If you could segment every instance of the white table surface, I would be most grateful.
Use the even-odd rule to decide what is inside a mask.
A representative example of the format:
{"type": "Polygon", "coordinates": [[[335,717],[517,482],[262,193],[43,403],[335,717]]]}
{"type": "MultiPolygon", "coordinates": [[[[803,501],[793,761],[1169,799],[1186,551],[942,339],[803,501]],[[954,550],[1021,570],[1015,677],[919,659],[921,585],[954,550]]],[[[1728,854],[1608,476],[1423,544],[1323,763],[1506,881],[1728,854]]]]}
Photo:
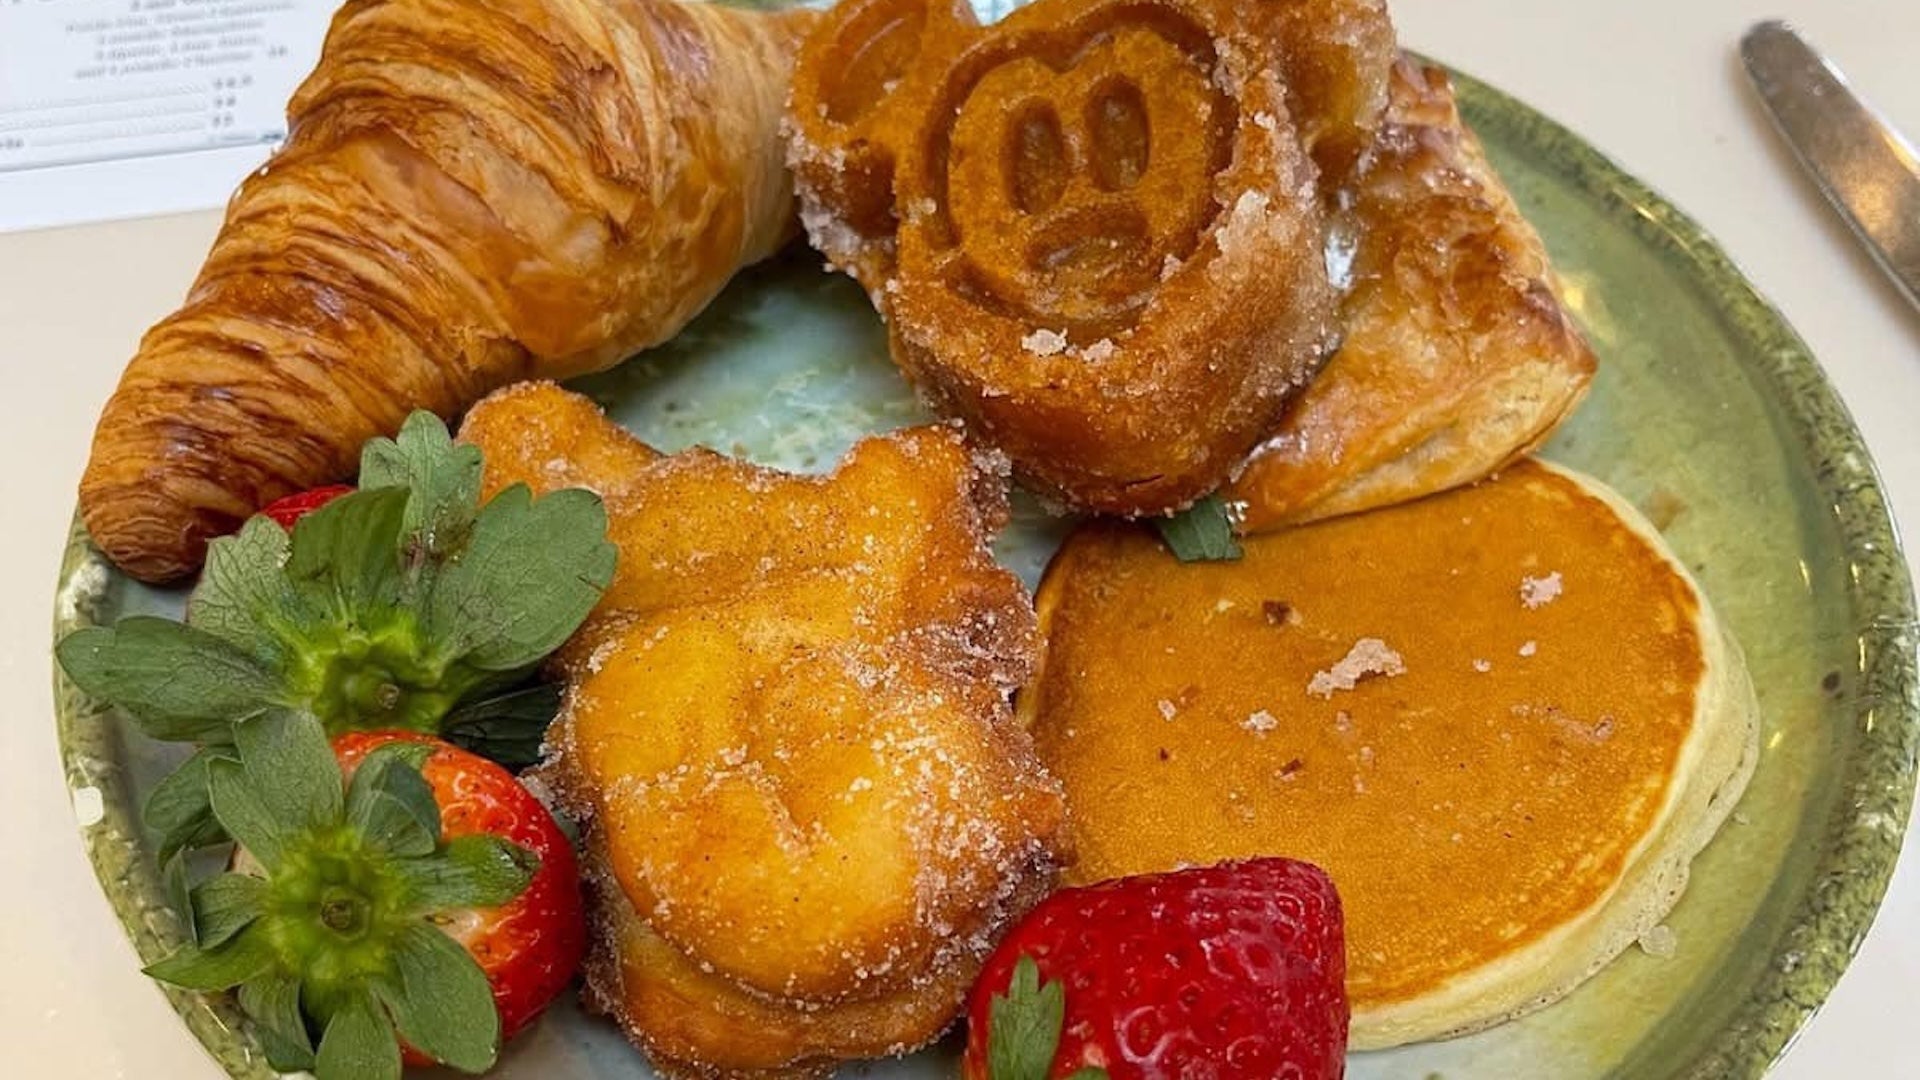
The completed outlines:
{"type": "MultiPolygon", "coordinates": [[[[0,1051],[0,1073],[43,1080],[218,1076],[215,1068],[143,976],[85,862],[60,774],[51,716],[48,641],[53,582],[94,417],[142,330],[178,302],[218,223],[211,213],[0,237],[0,462],[0,652],[0,1051]]],[[[1795,170],[1751,101],[1733,51],[1740,29],[1762,17],[1787,16],[1844,65],[1857,86],[1889,116],[1920,138],[1920,5],[1908,0],[1561,0],[1395,0],[1403,41],[1490,81],[1569,125],[1704,222],[1820,355],[1867,437],[1901,521],[1920,522],[1920,314],[1907,309],[1795,170]]],[[[1920,1076],[1920,1036],[1911,1011],[1920,994],[1920,847],[1911,840],[1885,905],[1853,966],[1777,1071],[1781,1080],[1920,1076]]]]}

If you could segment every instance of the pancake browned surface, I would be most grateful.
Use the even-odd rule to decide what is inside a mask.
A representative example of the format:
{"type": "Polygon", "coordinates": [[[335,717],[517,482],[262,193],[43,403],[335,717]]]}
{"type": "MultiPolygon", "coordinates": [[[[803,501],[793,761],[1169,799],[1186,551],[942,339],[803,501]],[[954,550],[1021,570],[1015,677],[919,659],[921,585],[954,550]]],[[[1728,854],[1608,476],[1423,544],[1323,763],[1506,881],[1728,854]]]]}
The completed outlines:
{"type": "Polygon", "coordinates": [[[1563,994],[1662,918],[1684,885],[1688,862],[1729,810],[1751,770],[1755,737],[1753,695],[1741,662],[1694,585],[1635,512],[1596,484],[1529,460],[1486,483],[1410,504],[1247,539],[1241,562],[1179,564],[1146,528],[1105,522],[1082,527],[1056,557],[1039,592],[1045,659],[1020,704],[1042,757],[1066,786],[1079,860],[1068,875],[1081,882],[1237,857],[1284,854],[1323,865],[1341,891],[1347,914],[1355,1046],[1389,1045],[1483,1027],[1563,994]]]}
{"type": "Polygon", "coordinates": [[[1481,478],[1534,448],[1575,408],[1593,376],[1596,361],[1558,297],[1546,252],[1460,116],[1445,72],[1404,55],[1392,71],[1386,120],[1374,149],[1373,166],[1356,185],[1342,229],[1353,236],[1349,290],[1341,305],[1343,344],[1228,488],[1228,498],[1244,504],[1242,530],[1254,532],[1405,501],[1481,478]]]}
{"type": "Polygon", "coordinates": [[[793,476],[696,449],[664,458],[619,429],[588,401],[547,384],[504,390],[473,410],[461,435],[485,450],[487,488],[588,486],[604,497],[620,562],[607,594],[559,659],[568,687],[543,775],[587,828],[595,949],[588,962],[588,999],[614,1014],[664,1073],[719,1078],[820,1076],[842,1060],[905,1052],[944,1030],[998,932],[1050,887],[1064,810],[1059,786],[1038,766],[1028,736],[1013,723],[1006,698],[1032,667],[1034,616],[1018,580],[994,564],[986,544],[1007,516],[1005,462],[976,456],[955,426],[919,427],[861,441],[832,476],[793,476]]]}

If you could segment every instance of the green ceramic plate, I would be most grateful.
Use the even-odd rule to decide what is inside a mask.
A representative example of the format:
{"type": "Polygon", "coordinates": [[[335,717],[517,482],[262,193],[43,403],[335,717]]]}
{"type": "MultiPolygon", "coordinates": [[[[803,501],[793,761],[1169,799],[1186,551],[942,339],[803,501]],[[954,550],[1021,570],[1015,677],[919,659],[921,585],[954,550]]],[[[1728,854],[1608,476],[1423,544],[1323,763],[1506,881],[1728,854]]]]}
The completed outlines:
{"type": "MultiPolygon", "coordinates": [[[[1678,949],[1664,960],[1633,949],[1560,1005],[1471,1038],[1354,1057],[1355,1080],[1460,1078],[1753,1077],[1763,1073],[1831,987],[1864,934],[1896,858],[1912,792],[1917,732],[1914,607],[1905,564],[1862,440],[1807,349],[1692,222],[1563,129],[1490,88],[1462,79],[1464,109],[1547,242],[1603,363],[1590,400],[1548,448],[1549,456],[1602,476],[1660,521],[1746,649],[1765,714],[1762,761],[1738,814],[1695,865],[1693,883],[1669,921],[1678,949]]],[[[651,443],[667,449],[701,443],[795,469],[827,466],[861,432],[906,424],[922,415],[887,360],[882,329],[858,290],[800,250],[743,275],[703,318],[672,344],[580,386],[651,443]]],[[[177,751],[149,742],[60,682],[57,699],[67,774],[99,878],[143,957],[154,959],[179,939],[134,810],[177,751]]],[[[610,1027],[566,1005],[507,1051],[498,1076],[547,1080],[651,1075],[610,1027]]],[[[179,612],[181,596],[142,588],[114,574],[77,531],[63,567],[56,631],[136,612],[179,612]]],[[[187,1024],[234,1076],[270,1076],[232,1007],[183,994],[174,999],[187,1024]]],[[[1002,544],[1002,557],[1032,582],[1061,527],[1028,510],[1002,544]]],[[[951,1051],[932,1051],[913,1060],[850,1068],[849,1074],[893,1078],[952,1076],[951,1051]]]]}

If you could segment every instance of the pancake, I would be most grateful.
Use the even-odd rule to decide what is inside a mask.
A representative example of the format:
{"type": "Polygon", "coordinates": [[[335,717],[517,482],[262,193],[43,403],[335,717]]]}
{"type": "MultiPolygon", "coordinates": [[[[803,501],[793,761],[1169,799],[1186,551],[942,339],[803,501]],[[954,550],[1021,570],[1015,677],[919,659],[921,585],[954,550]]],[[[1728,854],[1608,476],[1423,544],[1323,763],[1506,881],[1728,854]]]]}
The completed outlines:
{"type": "Polygon", "coordinates": [[[1412,503],[1245,539],[1241,561],[1180,564],[1145,526],[1099,521],[1078,529],[1051,563],[1037,596],[1046,654],[1018,704],[1043,760],[1066,787],[1077,859],[1067,880],[1084,882],[1230,859],[1281,854],[1322,865],[1341,891],[1347,918],[1353,1047],[1374,1048],[1470,1032],[1555,1001],[1661,922],[1685,887],[1689,864],[1733,808],[1757,757],[1757,707],[1741,656],[1686,571],[1632,506],[1591,479],[1530,459],[1485,482],[1412,503]]]}

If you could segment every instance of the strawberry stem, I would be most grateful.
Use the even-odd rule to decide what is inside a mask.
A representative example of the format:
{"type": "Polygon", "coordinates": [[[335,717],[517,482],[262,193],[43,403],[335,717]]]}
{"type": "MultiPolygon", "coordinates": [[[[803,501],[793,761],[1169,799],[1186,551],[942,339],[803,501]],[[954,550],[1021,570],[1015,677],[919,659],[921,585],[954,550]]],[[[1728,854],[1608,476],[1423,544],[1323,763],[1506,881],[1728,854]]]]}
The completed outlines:
{"type": "Polygon", "coordinates": [[[191,903],[198,944],[189,944],[147,970],[155,978],[203,991],[241,986],[240,1002],[257,1023],[276,1067],[313,1068],[320,1080],[353,1080],[397,1069],[396,1027],[408,1041],[439,1060],[473,1072],[491,1066],[500,1036],[500,1021],[487,980],[471,956],[434,924],[444,913],[503,905],[526,888],[538,863],[532,854],[496,837],[473,835],[442,842],[438,804],[419,770],[426,747],[397,741],[369,752],[347,786],[319,721],[309,714],[282,712],[237,723],[234,757],[216,756],[209,766],[213,810],[228,831],[246,846],[245,871],[222,875],[193,889],[191,903]]]}

